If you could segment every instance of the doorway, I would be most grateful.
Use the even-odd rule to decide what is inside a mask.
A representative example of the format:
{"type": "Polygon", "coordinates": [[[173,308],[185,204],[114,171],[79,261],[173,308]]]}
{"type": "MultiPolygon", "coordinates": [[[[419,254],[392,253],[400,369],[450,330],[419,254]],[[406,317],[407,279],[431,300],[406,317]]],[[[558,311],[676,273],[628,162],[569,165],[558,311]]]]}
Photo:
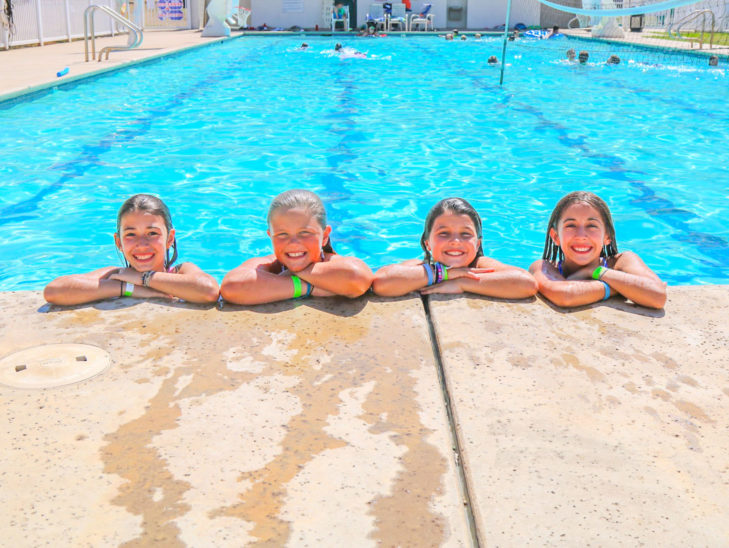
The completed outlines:
{"type": "Polygon", "coordinates": [[[467,13],[467,0],[448,0],[446,10],[446,29],[466,29],[467,13]]]}

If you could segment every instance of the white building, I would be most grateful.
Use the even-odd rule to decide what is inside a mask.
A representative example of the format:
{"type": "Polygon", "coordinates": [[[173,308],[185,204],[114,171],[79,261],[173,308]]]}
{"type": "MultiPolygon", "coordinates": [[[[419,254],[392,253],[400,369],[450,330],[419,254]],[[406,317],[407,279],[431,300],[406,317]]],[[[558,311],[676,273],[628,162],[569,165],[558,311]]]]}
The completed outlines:
{"type": "MultiPolygon", "coordinates": [[[[241,0],[240,5],[251,9],[251,26],[257,27],[265,24],[271,27],[280,27],[285,29],[296,26],[308,29],[326,29],[330,25],[323,18],[324,8],[333,4],[332,0],[241,0]]],[[[454,28],[480,30],[494,28],[505,23],[507,0],[426,0],[433,5],[431,11],[435,18],[435,28],[441,30],[454,28]]],[[[513,0],[511,13],[510,26],[517,24],[550,26],[554,24],[565,24],[572,16],[544,7],[536,0],[513,0]],[[550,21],[540,20],[547,12],[551,12],[550,21]]],[[[356,22],[358,27],[365,23],[371,4],[383,2],[381,0],[342,0],[343,5],[349,5],[351,14],[356,13],[356,22]]],[[[425,1],[421,0],[412,0],[413,11],[420,11],[425,1]]]]}

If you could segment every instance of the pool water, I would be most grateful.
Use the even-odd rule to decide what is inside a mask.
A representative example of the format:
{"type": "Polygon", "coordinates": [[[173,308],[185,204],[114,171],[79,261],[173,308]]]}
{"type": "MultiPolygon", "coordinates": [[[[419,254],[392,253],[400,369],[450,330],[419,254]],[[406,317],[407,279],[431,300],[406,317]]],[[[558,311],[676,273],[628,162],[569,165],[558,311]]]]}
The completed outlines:
{"type": "Polygon", "coordinates": [[[573,40],[509,43],[504,87],[498,85],[500,68],[486,66],[487,56],[501,53],[500,39],[448,43],[435,37],[338,38],[369,57],[342,59],[332,54],[335,37],[246,37],[131,68],[0,107],[3,191],[0,195],[0,290],[39,289],[56,276],[121,263],[112,240],[117,209],[128,196],[141,192],[157,194],[169,205],[177,231],[181,260],[193,261],[219,279],[247,257],[271,253],[264,218],[273,195],[298,186],[318,192],[327,206],[335,250],[363,258],[372,268],[420,256],[419,238],[428,209],[441,198],[458,195],[469,200],[483,216],[485,254],[525,268],[541,255],[549,213],[561,195],[574,190],[592,190],[609,202],[616,224],[619,249],[637,251],[649,266],[671,284],[728,283],[729,147],[729,74],[688,56],[643,59],[640,52],[614,48],[624,62],[611,68],[596,50],[588,66],[571,65],[562,60],[567,47],[589,50],[591,45],[573,40]],[[295,49],[303,39],[310,44],[309,52],[295,49]]]}

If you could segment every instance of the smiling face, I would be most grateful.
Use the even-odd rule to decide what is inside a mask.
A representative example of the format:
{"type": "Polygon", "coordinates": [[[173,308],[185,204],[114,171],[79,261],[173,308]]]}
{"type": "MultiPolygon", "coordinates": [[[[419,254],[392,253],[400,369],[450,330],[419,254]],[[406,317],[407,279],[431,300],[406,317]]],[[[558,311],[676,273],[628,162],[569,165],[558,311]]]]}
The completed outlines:
{"type": "Polygon", "coordinates": [[[557,230],[550,228],[550,236],[556,245],[561,246],[565,258],[564,263],[568,270],[575,270],[593,263],[597,266],[603,246],[610,243],[610,239],[607,234],[604,220],[596,208],[584,202],[576,202],[565,208],[557,224],[557,230]]]}
{"type": "Polygon", "coordinates": [[[450,267],[465,267],[471,264],[476,257],[480,243],[474,223],[470,216],[465,214],[459,214],[446,211],[437,217],[433,223],[432,228],[425,244],[434,260],[450,267]]]}
{"type": "Polygon", "coordinates": [[[314,215],[304,208],[293,208],[285,210],[277,210],[271,214],[268,233],[272,241],[275,256],[282,265],[293,272],[301,271],[312,263],[320,261],[324,244],[328,242],[331,229],[330,225],[322,228],[314,215]]]}
{"type": "Polygon", "coordinates": [[[130,266],[139,272],[150,271],[164,271],[165,265],[166,251],[172,244],[174,240],[174,229],[167,231],[163,217],[142,211],[131,211],[122,216],[120,224],[119,233],[115,234],[116,245],[121,250],[130,266]]]}

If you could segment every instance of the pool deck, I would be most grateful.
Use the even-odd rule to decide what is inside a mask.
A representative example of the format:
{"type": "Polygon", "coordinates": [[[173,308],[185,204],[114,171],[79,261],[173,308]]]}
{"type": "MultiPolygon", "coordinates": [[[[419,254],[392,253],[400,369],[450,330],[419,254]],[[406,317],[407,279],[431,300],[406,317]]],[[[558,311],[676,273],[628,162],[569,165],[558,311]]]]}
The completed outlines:
{"type": "MultiPolygon", "coordinates": [[[[540,300],[505,301],[472,296],[440,296],[430,299],[429,313],[416,295],[403,298],[317,299],[256,307],[214,307],[123,299],[70,308],[47,306],[38,292],[0,293],[0,376],[5,379],[51,370],[60,358],[52,351],[33,362],[6,357],[36,344],[73,343],[97,346],[112,357],[108,370],[80,383],[45,389],[0,388],[3,433],[0,530],[7,545],[53,545],[276,546],[451,546],[596,545],[721,546],[729,537],[729,371],[728,286],[671,287],[665,310],[646,310],[616,299],[566,312],[540,300]],[[431,346],[430,320],[440,349],[431,346]]],[[[93,367],[93,360],[76,362],[76,368],[93,367]]]]}
{"type": "MultiPolygon", "coordinates": [[[[61,359],[49,346],[32,363],[9,356],[24,349],[58,343],[92,345],[110,357],[109,369],[87,380],[55,388],[21,389],[0,384],[0,412],[6,418],[0,455],[0,531],[5,545],[306,546],[455,546],[592,545],[725,546],[729,537],[729,324],[729,286],[671,287],[665,310],[650,311],[616,299],[567,312],[538,299],[507,301],[471,296],[435,296],[426,309],[420,298],[317,299],[256,307],[215,307],[125,299],[67,308],[47,306],[39,292],[0,292],[0,379],[49,376],[61,359]]],[[[145,33],[144,49],[112,54],[109,61],[83,63],[83,42],[0,51],[0,97],[60,83],[54,72],[68,66],[72,77],[201,44],[199,31],[145,33]]],[[[96,365],[92,357],[71,361],[75,371],[96,365]]]]}

